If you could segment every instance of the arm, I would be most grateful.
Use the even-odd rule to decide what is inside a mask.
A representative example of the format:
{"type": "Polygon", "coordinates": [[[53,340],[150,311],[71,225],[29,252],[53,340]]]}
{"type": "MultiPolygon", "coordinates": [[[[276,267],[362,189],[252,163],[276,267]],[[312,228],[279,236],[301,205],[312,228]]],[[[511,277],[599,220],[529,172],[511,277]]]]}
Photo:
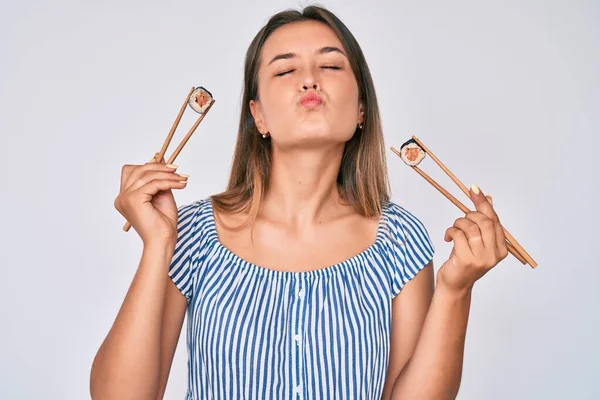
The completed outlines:
{"type": "Polygon", "coordinates": [[[462,374],[464,346],[471,300],[471,289],[466,289],[462,292],[449,291],[442,285],[438,285],[435,290],[432,301],[413,355],[400,373],[394,385],[391,399],[454,399],[458,392],[462,374]]]}
{"type": "Polygon", "coordinates": [[[141,262],[119,312],[112,327],[97,353],[92,366],[90,382],[90,391],[93,399],[147,399],[156,398],[159,391],[163,391],[185,313],[186,298],[177,291],[167,274],[168,267],[173,255],[174,245],[162,242],[152,245],[144,246],[141,262]]]}
{"type": "Polygon", "coordinates": [[[399,375],[413,354],[416,346],[429,309],[434,291],[434,283],[433,262],[431,261],[410,281],[404,286],[399,294],[392,301],[392,318],[390,352],[389,364],[382,396],[382,400],[391,400],[392,390],[399,375]]]}
{"type": "Polygon", "coordinates": [[[470,193],[477,211],[468,213],[465,217],[457,219],[452,227],[447,230],[444,238],[446,242],[454,241],[454,246],[448,259],[441,267],[437,274],[437,284],[429,310],[413,355],[400,373],[393,388],[392,399],[417,399],[421,400],[434,399],[454,399],[458,392],[461,380],[465,339],[473,287],[476,281],[482,277],[508,255],[505,237],[499,219],[492,206],[478,187],[474,185],[470,193]]]}
{"type": "Polygon", "coordinates": [[[161,333],[161,347],[160,370],[159,386],[156,400],[162,400],[165,392],[172,363],[181,332],[181,328],[183,323],[187,306],[187,300],[171,279],[168,279],[162,322],[161,333]]]}

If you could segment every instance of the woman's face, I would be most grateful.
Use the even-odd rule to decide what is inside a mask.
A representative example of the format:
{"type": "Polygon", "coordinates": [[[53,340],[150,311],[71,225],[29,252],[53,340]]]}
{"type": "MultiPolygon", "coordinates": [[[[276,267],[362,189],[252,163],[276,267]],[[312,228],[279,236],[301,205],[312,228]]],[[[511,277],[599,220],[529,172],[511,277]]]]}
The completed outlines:
{"type": "Polygon", "coordinates": [[[342,45],[333,31],[326,25],[316,21],[305,21],[286,25],[272,33],[262,48],[258,73],[258,99],[250,101],[250,107],[258,128],[263,133],[269,132],[275,143],[280,146],[315,145],[348,141],[354,133],[358,123],[362,122],[362,108],[359,103],[357,83],[342,45]],[[318,95],[321,101],[314,99],[301,102],[308,93],[318,95]]]}

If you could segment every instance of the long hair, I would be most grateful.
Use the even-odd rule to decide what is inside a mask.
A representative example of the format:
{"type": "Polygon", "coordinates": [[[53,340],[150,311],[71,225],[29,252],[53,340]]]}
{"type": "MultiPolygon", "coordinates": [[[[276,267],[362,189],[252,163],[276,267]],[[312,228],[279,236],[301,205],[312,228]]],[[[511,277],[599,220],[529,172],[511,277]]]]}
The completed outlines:
{"type": "Polygon", "coordinates": [[[266,40],[276,29],[287,24],[304,21],[318,21],[330,27],[340,40],[345,50],[358,85],[359,99],[363,106],[364,115],[362,129],[357,127],[351,139],[346,142],[337,179],[338,188],[341,200],[351,205],[357,213],[367,217],[381,216],[382,210],[382,202],[389,200],[390,192],[385,155],[385,150],[378,104],[371,75],[360,46],[350,31],[339,18],[325,8],[313,5],[305,8],[301,11],[287,10],[275,14],[257,34],[252,41],[245,56],[244,73],[244,84],[238,133],[227,190],[210,197],[216,209],[225,213],[248,212],[248,218],[238,229],[254,224],[262,201],[269,187],[272,145],[270,137],[263,139],[259,133],[249,107],[250,100],[258,100],[258,74],[261,50],[266,40]]]}

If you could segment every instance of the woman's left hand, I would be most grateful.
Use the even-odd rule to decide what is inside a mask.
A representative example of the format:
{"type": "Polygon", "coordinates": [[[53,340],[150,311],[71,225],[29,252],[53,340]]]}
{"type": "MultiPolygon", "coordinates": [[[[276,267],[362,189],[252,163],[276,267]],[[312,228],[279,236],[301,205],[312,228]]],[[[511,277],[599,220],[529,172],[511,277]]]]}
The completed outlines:
{"type": "Polygon", "coordinates": [[[453,226],[446,231],[444,240],[448,242],[453,241],[454,245],[448,260],[440,268],[437,275],[437,285],[443,285],[449,289],[459,291],[469,290],[473,287],[474,283],[507,256],[508,252],[506,239],[498,217],[491,203],[475,184],[470,191],[471,198],[477,210],[470,212],[465,216],[456,220],[453,226]]]}

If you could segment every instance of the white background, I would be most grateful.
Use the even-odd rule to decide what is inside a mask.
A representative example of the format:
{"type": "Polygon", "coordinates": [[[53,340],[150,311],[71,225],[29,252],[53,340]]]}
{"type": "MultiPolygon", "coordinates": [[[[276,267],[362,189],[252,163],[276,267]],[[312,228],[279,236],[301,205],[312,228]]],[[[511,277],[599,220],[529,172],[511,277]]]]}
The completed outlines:
{"type": "MultiPolygon", "coordinates": [[[[144,162],[158,151],[189,88],[204,84],[218,100],[177,161],[181,173],[191,174],[189,186],[175,195],[181,205],[225,189],[238,125],[244,53],[252,38],[273,12],[302,5],[296,2],[138,1],[2,1],[0,15],[0,146],[4,160],[1,174],[0,399],[87,399],[91,361],[112,323],[136,269],[142,251],[136,231],[122,232],[123,219],[112,206],[119,187],[121,165],[144,162]]],[[[414,133],[468,185],[476,183],[492,196],[505,226],[540,264],[535,271],[509,257],[476,284],[470,318],[460,399],[600,399],[599,282],[597,243],[598,162],[596,158],[600,125],[599,38],[600,7],[596,1],[373,1],[369,5],[364,1],[324,1],[356,35],[371,69],[380,104],[387,146],[399,146],[414,133]]],[[[443,241],[444,232],[461,212],[389,151],[388,158],[394,201],[409,209],[425,223],[436,245],[436,267],[445,261],[452,246],[443,241]]],[[[166,399],[183,399],[186,387],[185,331],[175,358],[166,399]]],[[[429,158],[421,166],[468,205],[468,200],[429,158]]],[[[188,110],[174,139],[172,150],[196,118],[188,110]]]]}

